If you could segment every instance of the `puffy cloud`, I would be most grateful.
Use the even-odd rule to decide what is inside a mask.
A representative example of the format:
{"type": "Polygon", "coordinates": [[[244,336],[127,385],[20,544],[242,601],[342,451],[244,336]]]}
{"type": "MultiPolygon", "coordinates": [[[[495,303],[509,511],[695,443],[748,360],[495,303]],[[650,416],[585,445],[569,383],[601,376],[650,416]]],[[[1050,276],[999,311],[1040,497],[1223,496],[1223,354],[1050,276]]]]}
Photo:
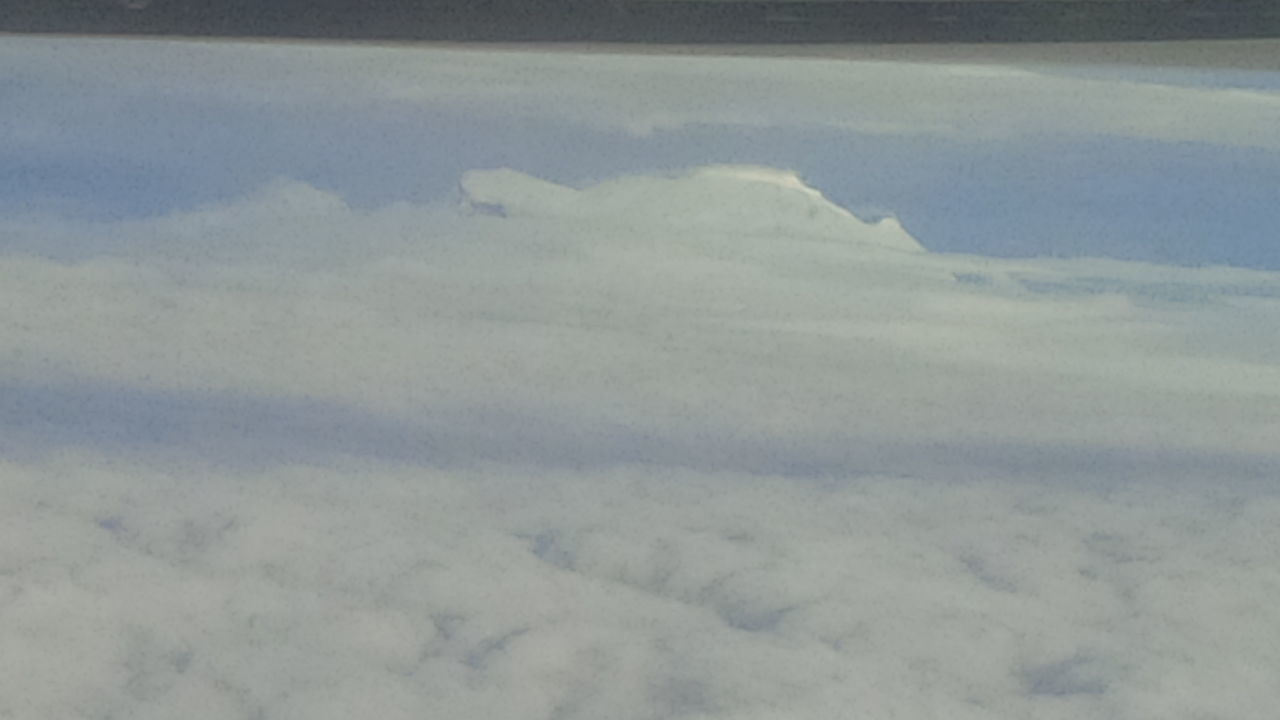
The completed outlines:
{"type": "Polygon", "coordinates": [[[4,357],[0,503],[0,716],[238,717],[761,718],[778,716],[1264,718],[1277,703],[1277,494],[1280,374],[1273,337],[1280,283],[1275,273],[1093,261],[1005,261],[922,252],[895,221],[866,222],[829,203],[792,173],[762,168],[716,167],[669,177],[628,177],[572,189],[503,170],[465,175],[456,207],[353,208],[340,197],[288,180],[227,205],[127,223],[8,224],[30,254],[0,256],[0,357],[4,357]]]}
{"type": "Polygon", "coordinates": [[[115,464],[106,457],[76,453],[39,467],[5,465],[1,707],[19,716],[71,715],[88,710],[135,716],[235,717],[484,715],[491,717],[770,717],[826,718],[853,710],[916,717],[955,716],[1265,717],[1278,699],[1271,672],[1280,661],[1274,595],[1280,575],[1273,553],[1280,503],[1202,488],[1192,494],[1139,485],[1098,494],[1044,484],[925,482],[903,478],[843,478],[835,484],[641,467],[587,473],[514,467],[443,471],[364,464],[343,468],[294,467],[236,477],[191,464],[178,472],[115,464]]]}
{"type": "Polygon", "coordinates": [[[699,168],[687,174],[657,182],[651,177],[623,178],[578,191],[507,169],[469,172],[460,180],[464,206],[472,211],[501,217],[530,218],[547,217],[621,226],[642,224],[648,232],[699,228],[719,234],[785,235],[795,238],[823,237],[848,243],[862,243],[915,252],[924,250],[895,219],[887,218],[873,224],[863,222],[804,183],[796,173],[757,166],[722,165],[699,168]]]}

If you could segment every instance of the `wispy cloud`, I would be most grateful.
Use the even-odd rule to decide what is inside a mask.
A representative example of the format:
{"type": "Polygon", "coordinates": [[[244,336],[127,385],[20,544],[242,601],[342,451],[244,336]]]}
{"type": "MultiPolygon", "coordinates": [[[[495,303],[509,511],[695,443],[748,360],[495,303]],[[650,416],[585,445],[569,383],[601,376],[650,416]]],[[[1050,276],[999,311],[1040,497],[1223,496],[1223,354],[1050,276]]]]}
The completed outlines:
{"type": "MultiPolygon", "coordinates": [[[[438,110],[447,108],[494,112],[646,134],[693,125],[772,127],[835,127],[863,133],[914,134],[995,139],[1110,136],[1279,149],[1280,95],[1276,90],[1137,82],[999,65],[848,61],[810,58],[676,57],[530,52],[485,52],[454,50],[218,43],[24,40],[9,38],[1,51],[11,74],[61,86],[111,87],[116,103],[132,97],[161,95],[172,100],[338,109],[375,103],[438,110]]],[[[20,108],[7,113],[11,129],[36,142],[48,133],[20,108]]]]}

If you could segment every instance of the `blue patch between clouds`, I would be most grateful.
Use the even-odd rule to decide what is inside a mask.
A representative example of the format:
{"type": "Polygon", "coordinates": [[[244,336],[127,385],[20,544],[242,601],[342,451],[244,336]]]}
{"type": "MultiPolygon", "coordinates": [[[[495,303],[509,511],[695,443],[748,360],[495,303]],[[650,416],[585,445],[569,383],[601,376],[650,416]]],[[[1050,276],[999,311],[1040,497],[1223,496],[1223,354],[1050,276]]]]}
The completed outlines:
{"type": "Polygon", "coordinates": [[[423,202],[450,198],[463,171],[477,168],[510,167],[559,182],[582,183],[630,173],[660,171],[714,163],[750,163],[795,169],[834,201],[864,215],[893,213],[931,250],[1002,256],[1095,256],[1193,265],[1218,264],[1280,269],[1280,244],[1273,242],[1280,215],[1273,188],[1280,187],[1280,153],[1245,148],[1113,138],[1037,138],[984,142],[935,137],[866,135],[824,128],[757,128],[701,124],[639,137],[560,122],[456,111],[423,112],[394,106],[301,112],[260,104],[215,104],[155,96],[118,108],[106,90],[88,89],[73,96],[67,89],[23,86],[11,100],[47,137],[38,145],[0,138],[0,213],[11,214],[34,208],[76,207],[82,216],[109,219],[156,215],[249,194],[275,177],[291,177],[337,193],[358,209],[400,201],[423,202]]]}

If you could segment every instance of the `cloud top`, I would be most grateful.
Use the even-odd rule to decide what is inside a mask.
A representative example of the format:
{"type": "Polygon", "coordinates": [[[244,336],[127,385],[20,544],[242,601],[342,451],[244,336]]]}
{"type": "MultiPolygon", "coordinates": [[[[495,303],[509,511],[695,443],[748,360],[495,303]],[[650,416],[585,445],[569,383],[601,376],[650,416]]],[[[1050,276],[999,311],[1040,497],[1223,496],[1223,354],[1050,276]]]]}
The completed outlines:
{"type": "Polygon", "coordinates": [[[824,238],[911,252],[923,252],[921,245],[905,231],[896,219],[887,218],[875,223],[863,222],[810,187],[793,171],[750,165],[712,165],[669,176],[631,176],[600,183],[580,190],[552,183],[509,169],[466,172],[460,182],[463,206],[473,211],[503,217],[552,218],[646,228],[665,233],[675,229],[699,229],[720,234],[738,233],[779,237],[824,238]]]}

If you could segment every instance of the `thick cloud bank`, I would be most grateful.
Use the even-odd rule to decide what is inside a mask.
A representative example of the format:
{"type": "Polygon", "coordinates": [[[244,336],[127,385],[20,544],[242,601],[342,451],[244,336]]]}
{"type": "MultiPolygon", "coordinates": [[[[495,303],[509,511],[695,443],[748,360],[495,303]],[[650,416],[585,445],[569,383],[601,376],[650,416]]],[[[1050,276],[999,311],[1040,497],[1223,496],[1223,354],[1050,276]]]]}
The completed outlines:
{"type": "Polygon", "coordinates": [[[0,221],[0,308],[0,718],[281,718],[1066,718],[1263,720],[1280,704],[1280,560],[1280,452],[1279,276],[1270,273],[1094,261],[1005,261],[925,253],[894,219],[868,223],[832,204],[790,172],[720,165],[670,177],[626,177],[574,189],[502,169],[465,174],[456,206],[354,209],[341,197],[285,179],[237,202],[149,220],[114,223],[0,221]]]}

